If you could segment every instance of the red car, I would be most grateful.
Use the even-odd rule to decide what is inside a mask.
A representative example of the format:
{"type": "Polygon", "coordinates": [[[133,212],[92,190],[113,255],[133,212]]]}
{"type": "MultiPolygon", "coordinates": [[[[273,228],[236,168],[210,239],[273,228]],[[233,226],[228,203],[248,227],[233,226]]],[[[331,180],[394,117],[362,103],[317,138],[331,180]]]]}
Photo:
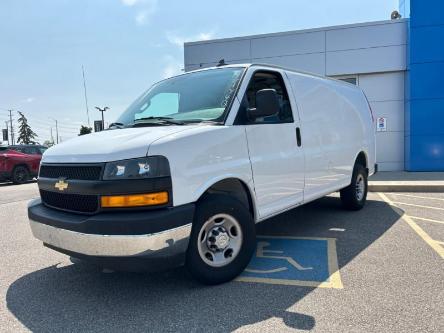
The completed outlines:
{"type": "Polygon", "coordinates": [[[0,181],[11,181],[16,184],[22,184],[35,177],[38,175],[40,161],[43,153],[46,147],[34,145],[16,145],[18,146],[0,147],[0,181]]]}

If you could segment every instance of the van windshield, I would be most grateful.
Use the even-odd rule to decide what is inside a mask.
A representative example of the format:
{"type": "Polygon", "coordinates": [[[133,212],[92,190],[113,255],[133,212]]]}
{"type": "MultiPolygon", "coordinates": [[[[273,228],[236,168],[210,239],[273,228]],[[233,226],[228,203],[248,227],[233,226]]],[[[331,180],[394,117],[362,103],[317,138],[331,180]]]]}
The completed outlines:
{"type": "Polygon", "coordinates": [[[117,120],[116,124],[127,126],[143,123],[156,123],[156,121],[165,121],[169,124],[178,124],[193,123],[205,121],[214,122],[220,122],[224,121],[227,110],[241,77],[241,75],[245,68],[239,67],[230,67],[228,68],[221,68],[185,74],[162,81],[154,85],[131,105],[117,120]]]}

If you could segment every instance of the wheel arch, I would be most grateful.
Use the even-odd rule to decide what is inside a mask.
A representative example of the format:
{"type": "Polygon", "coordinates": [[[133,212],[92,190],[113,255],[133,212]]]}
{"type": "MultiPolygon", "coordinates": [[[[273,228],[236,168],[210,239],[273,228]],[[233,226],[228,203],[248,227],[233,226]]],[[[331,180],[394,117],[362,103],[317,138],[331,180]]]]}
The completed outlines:
{"type": "Polygon", "coordinates": [[[365,150],[361,150],[356,156],[354,161],[354,165],[359,164],[363,165],[368,171],[369,166],[368,165],[368,156],[365,150]]]}
{"type": "Polygon", "coordinates": [[[27,169],[29,173],[31,172],[30,167],[25,163],[17,163],[19,164],[15,164],[12,168],[12,174],[16,168],[19,167],[23,167],[27,169]]]}
{"type": "Polygon", "coordinates": [[[208,194],[213,193],[225,194],[230,195],[234,197],[244,204],[245,206],[250,212],[255,222],[257,217],[256,205],[254,197],[254,190],[244,181],[238,178],[234,177],[226,177],[228,178],[219,179],[212,182],[200,195],[198,201],[200,200],[208,194]]]}

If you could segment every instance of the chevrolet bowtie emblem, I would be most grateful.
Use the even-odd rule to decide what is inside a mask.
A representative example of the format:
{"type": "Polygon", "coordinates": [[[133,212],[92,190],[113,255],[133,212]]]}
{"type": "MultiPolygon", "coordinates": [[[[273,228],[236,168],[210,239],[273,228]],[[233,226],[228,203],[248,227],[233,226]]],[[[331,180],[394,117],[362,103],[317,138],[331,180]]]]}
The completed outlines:
{"type": "Polygon", "coordinates": [[[64,191],[67,187],[68,189],[68,183],[63,180],[65,179],[59,179],[58,182],[55,183],[54,187],[61,191],[64,191]]]}

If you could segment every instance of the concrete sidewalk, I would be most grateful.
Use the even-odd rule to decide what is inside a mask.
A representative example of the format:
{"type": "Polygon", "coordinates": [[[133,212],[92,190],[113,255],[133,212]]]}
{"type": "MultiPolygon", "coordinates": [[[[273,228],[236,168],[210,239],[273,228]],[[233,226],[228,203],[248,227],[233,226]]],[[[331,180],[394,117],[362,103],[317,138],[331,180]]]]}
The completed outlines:
{"type": "Polygon", "coordinates": [[[444,172],[413,172],[400,171],[396,172],[379,172],[369,178],[369,191],[374,192],[444,192],[444,172]]]}

